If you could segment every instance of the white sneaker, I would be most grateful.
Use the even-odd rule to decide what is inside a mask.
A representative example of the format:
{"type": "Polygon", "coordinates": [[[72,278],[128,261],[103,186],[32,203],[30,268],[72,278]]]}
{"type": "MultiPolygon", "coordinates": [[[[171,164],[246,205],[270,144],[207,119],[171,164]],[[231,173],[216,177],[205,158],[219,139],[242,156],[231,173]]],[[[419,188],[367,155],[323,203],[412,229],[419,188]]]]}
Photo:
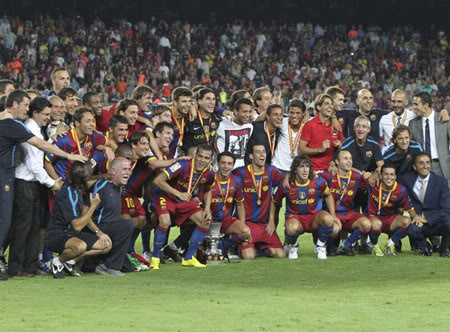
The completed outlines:
{"type": "Polygon", "coordinates": [[[325,246],[316,246],[314,250],[316,254],[318,259],[327,259],[326,248],[325,246]]]}
{"type": "Polygon", "coordinates": [[[289,259],[298,259],[298,255],[299,245],[297,244],[295,245],[288,245],[288,249],[287,255],[289,259]]]}

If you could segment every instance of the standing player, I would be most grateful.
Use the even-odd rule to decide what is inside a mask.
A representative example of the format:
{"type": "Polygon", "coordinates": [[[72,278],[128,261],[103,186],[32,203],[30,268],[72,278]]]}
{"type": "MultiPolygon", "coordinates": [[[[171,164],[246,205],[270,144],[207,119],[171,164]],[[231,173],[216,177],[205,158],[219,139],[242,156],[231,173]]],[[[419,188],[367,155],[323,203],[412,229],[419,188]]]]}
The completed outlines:
{"type": "Polygon", "coordinates": [[[153,255],[150,266],[153,269],[160,269],[160,252],[166,240],[168,228],[171,226],[171,216],[178,227],[182,226],[189,219],[194,222],[197,226],[191,237],[189,246],[182,261],[182,266],[206,267],[199,262],[194,255],[203,241],[208,230],[211,219],[211,187],[214,182],[214,174],[210,169],[210,165],[214,153],[212,148],[208,145],[202,145],[198,147],[195,158],[191,160],[182,160],[178,161],[166,169],[155,178],[154,182],[155,186],[153,191],[152,206],[159,221],[159,225],[155,231],[154,240],[153,255]],[[201,191],[205,192],[204,197],[204,208],[200,207],[198,200],[193,198],[201,191]]]}
{"type": "Polygon", "coordinates": [[[315,178],[312,162],[310,158],[304,155],[299,155],[294,158],[291,168],[289,179],[289,187],[287,188],[282,184],[279,185],[271,203],[270,214],[271,223],[274,223],[276,205],[285,197],[287,197],[286,208],[285,238],[289,248],[289,259],[298,259],[298,248],[297,239],[302,233],[307,232],[319,231],[319,237],[315,248],[315,252],[318,259],[327,259],[326,243],[334,228],[339,231],[340,222],[335,213],[335,206],[334,201],[326,182],[323,178],[315,178]],[[323,198],[324,198],[330,213],[323,210],[323,198]]]}
{"type": "Polygon", "coordinates": [[[275,220],[269,221],[269,215],[270,203],[272,195],[272,190],[282,182],[283,178],[280,172],[273,166],[266,163],[267,154],[264,144],[256,142],[253,146],[249,147],[251,164],[236,169],[234,173],[240,180],[243,184],[246,225],[250,228],[252,241],[240,246],[242,257],[245,259],[254,259],[256,254],[255,245],[262,249],[268,249],[273,257],[280,258],[284,258],[285,254],[281,243],[276,231],[275,220]]]}
{"type": "Polygon", "coordinates": [[[336,154],[335,161],[337,168],[336,176],[326,171],[320,174],[327,182],[329,188],[335,202],[336,215],[342,223],[342,229],[352,233],[339,248],[337,254],[350,256],[354,256],[352,245],[362,237],[368,234],[371,228],[370,220],[362,214],[355,211],[355,203],[354,205],[355,196],[359,191],[363,192],[367,191],[367,184],[361,173],[352,171],[352,156],[350,152],[346,150],[340,150],[336,154]]]}
{"type": "Polygon", "coordinates": [[[378,239],[381,232],[387,233],[392,235],[387,244],[385,250],[388,255],[396,255],[396,246],[402,238],[408,235],[416,240],[420,248],[426,247],[420,228],[416,224],[423,223],[423,217],[417,215],[411,204],[408,194],[407,189],[396,181],[396,170],[394,166],[386,163],[382,168],[381,173],[381,181],[380,185],[373,188],[369,187],[369,203],[368,208],[369,218],[373,227],[369,234],[371,242],[374,247],[373,253],[377,256],[384,256],[383,251],[378,244],[378,239]],[[399,209],[409,212],[410,218],[398,213],[399,209]]]}
{"type": "Polygon", "coordinates": [[[174,138],[169,148],[168,158],[173,158],[177,152],[177,148],[182,145],[184,134],[185,127],[189,119],[188,115],[191,108],[193,94],[189,88],[183,87],[179,87],[174,89],[172,93],[173,106],[172,109],[172,121],[176,126],[174,133],[174,138]]]}
{"type": "Polygon", "coordinates": [[[245,241],[250,240],[250,229],[245,223],[245,210],[242,183],[239,178],[231,173],[233,169],[235,161],[235,156],[228,152],[223,152],[218,155],[218,172],[216,173],[215,180],[212,190],[212,199],[211,203],[212,221],[222,222],[221,232],[228,234],[235,234],[245,241]],[[232,215],[233,212],[234,202],[236,202],[238,219],[232,215]]]}

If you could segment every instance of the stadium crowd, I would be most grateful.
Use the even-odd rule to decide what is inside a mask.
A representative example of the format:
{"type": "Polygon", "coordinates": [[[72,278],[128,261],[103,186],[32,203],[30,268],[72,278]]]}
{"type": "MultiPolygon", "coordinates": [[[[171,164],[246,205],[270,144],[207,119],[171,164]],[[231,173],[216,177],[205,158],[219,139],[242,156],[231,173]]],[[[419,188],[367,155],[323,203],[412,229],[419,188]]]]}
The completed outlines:
{"type": "Polygon", "coordinates": [[[124,271],[159,268],[169,259],[188,267],[205,268],[203,244],[211,223],[220,223],[223,256],[234,250],[245,260],[261,256],[298,259],[298,237],[305,232],[312,233],[318,259],[336,255],[355,256],[355,248],[360,254],[395,255],[403,250],[401,240],[408,234],[412,250],[428,257],[435,251],[448,258],[448,236],[450,232],[450,129],[449,114],[444,103],[448,94],[445,55],[447,51],[446,35],[438,34],[439,46],[430,53],[431,61],[424,62],[420,35],[410,28],[395,29],[389,33],[376,29],[313,26],[309,24],[258,26],[237,21],[222,29],[179,22],[169,25],[163,21],[141,22],[135,25],[120,20],[112,30],[98,19],[87,27],[82,20],[42,17],[32,22],[3,18],[0,23],[4,77],[0,82],[0,247],[3,254],[9,245],[8,260],[0,261],[0,280],[50,273],[56,278],[88,272],[121,277],[124,271]],[[277,233],[278,216],[285,197],[284,244],[277,233]],[[178,226],[181,234],[169,244],[168,235],[172,227],[178,226]],[[143,241],[142,256],[133,248],[140,233],[143,241]],[[384,248],[377,242],[381,232],[390,236],[384,248]],[[148,244],[153,230],[153,248],[148,244]]]}

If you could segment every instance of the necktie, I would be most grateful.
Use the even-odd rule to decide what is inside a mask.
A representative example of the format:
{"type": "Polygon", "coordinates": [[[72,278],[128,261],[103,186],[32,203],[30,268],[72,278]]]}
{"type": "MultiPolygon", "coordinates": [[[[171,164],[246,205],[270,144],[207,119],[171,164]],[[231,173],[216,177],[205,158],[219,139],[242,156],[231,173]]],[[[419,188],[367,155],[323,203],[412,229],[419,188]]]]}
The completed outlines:
{"type": "Polygon", "coordinates": [[[397,125],[398,127],[401,123],[401,116],[398,116],[397,119],[397,125]]]}
{"type": "Polygon", "coordinates": [[[425,134],[425,153],[427,153],[431,158],[431,140],[429,123],[429,119],[426,119],[425,134]]]}
{"type": "Polygon", "coordinates": [[[424,180],[420,180],[422,185],[420,189],[419,196],[420,201],[423,203],[424,201],[426,191],[427,187],[427,182],[424,180]]]}

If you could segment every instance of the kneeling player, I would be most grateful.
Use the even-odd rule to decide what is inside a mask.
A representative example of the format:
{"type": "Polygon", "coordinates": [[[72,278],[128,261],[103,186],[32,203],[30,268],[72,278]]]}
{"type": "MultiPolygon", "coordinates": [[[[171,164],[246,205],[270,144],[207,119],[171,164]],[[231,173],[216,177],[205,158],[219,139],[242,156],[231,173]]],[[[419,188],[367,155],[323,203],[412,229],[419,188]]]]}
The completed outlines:
{"type": "Polygon", "coordinates": [[[285,238],[290,250],[289,258],[293,259],[298,258],[298,247],[297,240],[299,236],[305,232],[311,233],[316,230],[319,230],[319,237],[314,251],[319,259],[327,259],[326,248],[326,243],[333,230],[333,225],[340,225],[340,221],[335,214],[335,207],[334,200],[324,179],[322,178],[315,178],[312,162],[310,158],[304,155],[298,155],[293,160],[289,176],[289,188],[279,185],[271,203],[270,214],[270,220],[274,223],[276,204],[287,196],[285,218],[286,218],[285,229],[285,238]],[[323,197],[330,213],[323,210],[323,197]]]}
{"type": "Polygon", "coordinates": [[[274,220],[271,224],[269,217],[270,204],[272,196],[272,189],[281,183],[283,178],[280,172],[272,165],[266,165],[266,151],[263,144],[256,143],[250,147],[251,151],[250,156],[251,164],[238,168],[233,172],[240,180],[243,185],[245,214],[246,224],[251,233],[251,240],[240,245],[241,256],[245,259],[254,259],[256,255],[256,248],[263,250],[267,250],[272,257],[279,258],[284,258],[285,254],[280,240],[276,232],[276,226],[274,220]]]}
{"type": "Polygon", "coordinates": [[[362,237],[367,235],[371,228],[371,223],[369,219],[362,214],[355,211],[354,204],[355,196],[360,189],[363,192],[367,190],[367,184],[365,179],[360,173],[351,171],[353,163],[351,153],[346,150],[340,150],[336,153],[335,160],[337,168],[335,176],[328,172],[324,172],[319,175],[326,180],[335,201],[336,209],[336,215],[340,220],[342,224],[342,229],[352,233],[338,249],[337,254],[350,256],[354,256],[352,245],[362,237]]]}
{"type": "Polygon", "coordinates": [[[203,241],[208,230],[211,219],[211,213],[210,209],[211,199],[211,187],[214,181],[214,173],[210,169],[210,164],[214,153],[211,147],[205,144],[198,147],[195,158],[191,160],[181,160],[166,169],[155,178],[152,200],[152,206],[159,223],[154,235],[154,240],[153,255],[150,266],[153,269],[159,269],[160,265],[160,252],[166,240],[168,228],[171,226],[171,216],[173,217],[176,225],[180,227],[189,219],[197,225],[191,237],[189,246],[182,261],[182,266],[206,267],[193,256],[203,241]],[[204,210],[199,204],[198,199],[193,199],[198,191],[204,191],[204,210]]]}
{"type": "Polygon", "coordinates": [[[64,268],[70,275],[76,275],[74,268],[74,264],[81,259],[88,256],[108,254],[112,247],[111,239],[98,228],[93,222],[91,218],[95,210],[101,201],[98,194],[90,195],[90,208],[83,207],[83,193],[87,188],[87,180],[91,174],[91,167],[89,163],[84,164],[76,162],[70,170],[67,179],[67,184],[61,189],[56,197],[46,235],[45,242],[46,247],[53,252],[61,254],[52,260],[51,265],[54,278],[64,278],[64,268]]]}
{"type": "Polygon", "coordinates": [[[373,227],[369,234],[371,242],[374,247],[373,253],[377,256],[384,256],[384,252],[377,243],[381,232],[391,234],[391,238],[388,241],[385,250],[388,255],[396,255],[395,245],[404,237],[408,235],[417,240],[420,247],[426,246],[421,235],[421,229],[415,224],[422,221],[422,217],[417,215],[411,204],[408,194],[407,189],[400,184],[396,182],[396,170],[393,165],[386,164],[382,167],[381,174],[381,181],[380,185],[373,188],[369,188],[369,199],[368,208],[369,218],[373,227]],[[403,210],[408,212],[411,218],[398,214],[398,210],[403,210]]]}
{"type": "Polygon", "coordinates": [[[218,172],[216,173],[215,180],[212,190],[212,196],[211,209],[213,221],[222,222],[221,233],[237,235],[239,239],[243,242],[250,240],[250,229],[245,223],[245,213],[242,183],[238,177],[231,174],[235,163],[235,156],[227,151],[218,154],[218,172]],[[237,213],[240,219],[232,216],[233,208],[233,201],[237,202],[237,213]]]}

